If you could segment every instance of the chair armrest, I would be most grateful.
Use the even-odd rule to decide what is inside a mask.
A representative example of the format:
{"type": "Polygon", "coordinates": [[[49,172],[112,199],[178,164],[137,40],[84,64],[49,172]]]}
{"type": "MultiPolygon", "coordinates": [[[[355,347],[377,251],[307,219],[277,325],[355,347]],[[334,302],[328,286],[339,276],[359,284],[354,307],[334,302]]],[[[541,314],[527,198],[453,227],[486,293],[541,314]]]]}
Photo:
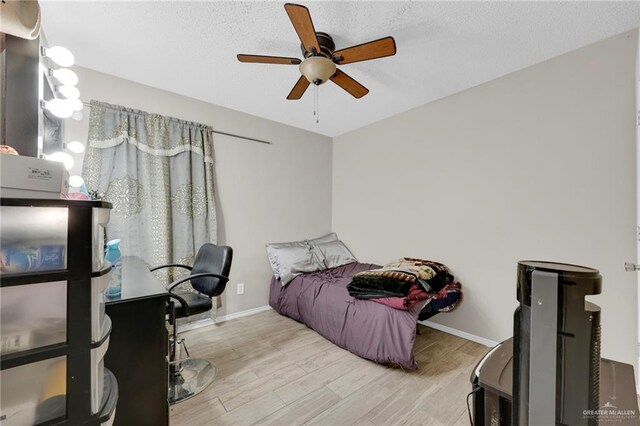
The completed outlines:
{"type": "Polygon", "coordinates": [[[187,265],[179,264],[164,264],[166,265],[162,265],[154,267],[149,270],[152,272],[161,269],[171,267],[178,267],[186,269],[190,271],[192,270],[192,267],[187,265]]]}
{"type": "Polygon", "coordinates": [[[198,274],[193,274],[178,280],[171,283],[168,289],[168,293],[174,294],[172,290],[185,282],[195,278],[206,277],[212,277],[217,278],[225,282],[228,282],[229,278],[219,274],[211,273],[196,273],[198,274]]]}
{"type": "MultiPolygon", "coordinates": [[[[188,305],[186,301],[181,297],[178,295],[174,293],[169,292],[169,297],[177,300],[180,304],[182,308],[186,310],[188,309],[188,305]]],[[[170,323],[176,319],[175,311],[175,307],[173,303],[174,302],[169,302],[169,303],[171,310],[169,314],[170,316],[170,323]]]]}

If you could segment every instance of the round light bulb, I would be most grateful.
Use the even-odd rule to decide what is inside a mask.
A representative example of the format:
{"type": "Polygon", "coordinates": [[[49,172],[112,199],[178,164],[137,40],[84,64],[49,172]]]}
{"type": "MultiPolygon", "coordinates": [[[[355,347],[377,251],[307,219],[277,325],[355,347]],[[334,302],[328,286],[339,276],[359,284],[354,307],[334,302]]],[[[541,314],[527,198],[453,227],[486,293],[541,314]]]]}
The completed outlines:
{"type": "Polygon", "coordinates": [[[71,152],[78,154],[84,152],[85,148],[84,144],[82,142],[78,141],[72,141],[66,144],[66,149],[67,149],[71,152]]]}
{"type": "Polygon", "coordinates": [[[75,86],[78,82],[78,78],[75,72],[69,69],[65,68],[60,68],[52,71],[52,75],[64,85],[68,85],[75,86]]]}
{"type": "Polygon", "coordinates": [[[69,185],[72,187],[77,188],[82,187],[84,183],[84,179],[81,176],[75,175],[69,177],[69,185]]]}
{"type": "Polygon", "coordinates": [[[49,111],[56,116],[60,118],[68,118],[72,116],[74,112],[73,105],[68,102],[68,100],[60,99],[52,99],[52,100],[44,102],[44,107],[49,111]]]}
{"type": "Polygon", "coordinates": [[[65,101],[70,105],[74,112],[79,111],[81,111],[83,108],[83,102],[78,99],[66,99],[65,101]]]}
{"type": "Polygon", "coordinates": [[[80,95],[80,91],[74,86],[68,85],[58,86],[58,92],[63,95],[66,99],[79,99],[80,95]]]}
{"type": "Polygon", "coordinates": [[[75,60],[73,54],[67,49],[61,46],[53,46],[55,47],[45,48],[43,53],[54,62],[58,65],[64,67],[69,67],[74,65],[75,60]]]}
{"type": "Polygon", "coordinates": [[[45,155],[45,159],[49,160],[63,163],[66,169],[69,170],[73,167],[75,162],[71,155],[67,153],[63,152],[55,152],[49,155],[45,155]]]}

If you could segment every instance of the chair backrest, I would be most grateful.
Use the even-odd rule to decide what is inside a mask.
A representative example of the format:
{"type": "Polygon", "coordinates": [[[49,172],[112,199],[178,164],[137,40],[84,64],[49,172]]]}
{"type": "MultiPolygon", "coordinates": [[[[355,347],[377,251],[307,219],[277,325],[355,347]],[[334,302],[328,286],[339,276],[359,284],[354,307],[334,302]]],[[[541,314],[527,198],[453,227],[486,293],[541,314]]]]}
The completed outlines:
{"type": "MultiPolygon", "coordinates": [[[[199,250],[195,259],[191,274],[206,273],[213,273],[228,277],[230,272],[233,254],[232,248],[227,246],[219,246],[209,243],[205,243],[199,250]]],[[[197,291],[211,297],[219,296],[224,290],[226,285],[226,281],[211,277],[201,277],[190,280],[192,287],[197,291]]]]}

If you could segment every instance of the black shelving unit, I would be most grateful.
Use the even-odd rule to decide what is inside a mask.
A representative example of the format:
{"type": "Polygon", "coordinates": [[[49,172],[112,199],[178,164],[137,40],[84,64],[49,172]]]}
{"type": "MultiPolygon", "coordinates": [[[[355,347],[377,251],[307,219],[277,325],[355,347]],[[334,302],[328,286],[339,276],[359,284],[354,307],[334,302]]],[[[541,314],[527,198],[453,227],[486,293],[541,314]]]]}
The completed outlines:
{"type": "MultiPolygon", "coordinates": [[[[8,231],[16,211],[12,209],[12,217],[4,217],[8,207],[24,207],[24,216],[43,208],[52,207],[65,208],[67,213],[66,258],[66,268],[48,271],[19,272],[3,271],[0,277],[0,292],[10,287],[44,283],[66,282],[66,339],[62,342],[23,351],[0,355],[0,370],[5,377],[12,369],[46,360],[65,357],[66,363],[66,382],[62,388],[66,390],[66,397],[59,393],[55,398],[64,398],[65,413],[36,424],[49,425],[95,425],[109,423],[113,416],[118,396],[117,381],[111,372],[104,368],[102,399],[96,412],[96,401],[92,401],[92,350],[98,350],[103,345],[108,344],[110,321],[105,317],[106,325],[99,339],[92,338],[92,309],[99,309],[92,300],[92,278],[103,277],[110,272],[110,265],[106,264],[94,272],[94,209],[111,209],[111,203],[93,201],[17,199],[0,198],[2,229],[8,231]]],[[[37,410],[48,410],[48,399],[37,403],[37,410]]],[[[2,418],[7,415],[0,411],[1,424],[11,424],[11,418],[2,418]]],[[[12,390],[3,388],[3,394],[12,390]]],[[[50,417],[54,411],[47,411],[50,417]]],[[[11,384],[3,383],[2,388],[11,384]]],[[[48,418],[41,415],[35,418],[48,418]]],[[[94,383],[94,390],[99,383],[94,383]]]]}

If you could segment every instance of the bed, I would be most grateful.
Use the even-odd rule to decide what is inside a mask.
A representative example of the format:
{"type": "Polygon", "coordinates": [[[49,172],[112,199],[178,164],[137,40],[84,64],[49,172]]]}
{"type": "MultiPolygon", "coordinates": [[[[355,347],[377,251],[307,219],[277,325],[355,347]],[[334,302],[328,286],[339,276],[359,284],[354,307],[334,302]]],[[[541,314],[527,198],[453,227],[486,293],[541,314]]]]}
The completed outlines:
{"type": "Polygon", "coordinates": [[[403,368],[410,369],[416,368],[413,352],[418,317],[424,319],[434,314],[443,307],[443,300],[438,303],[419,302],[407,311],[396,309],[368,300],[355,299],[349,295],[347,288],[352,276],[361,271],[380,268],[379,265],[354,262],[335,268],[299,275],[285,286],[274,276],[271,281],[269,303],[274,310],[281,314],[303,323],[337,345],[359,356],[381,363],[395,364],[403,368]]]}

